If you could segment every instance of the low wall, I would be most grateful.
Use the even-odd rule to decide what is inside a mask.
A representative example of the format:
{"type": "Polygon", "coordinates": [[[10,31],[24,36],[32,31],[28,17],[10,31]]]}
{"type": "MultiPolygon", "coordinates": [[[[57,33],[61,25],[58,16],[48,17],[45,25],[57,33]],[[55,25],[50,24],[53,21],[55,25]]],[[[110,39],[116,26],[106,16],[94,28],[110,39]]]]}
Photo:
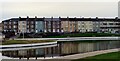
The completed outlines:
{"type": "Polygon", "coordinates": [[[120,48],[120,41],[104,41],[90,42],[81,42],[75,41],[77,42],[73,41],[71,42],[61,42],[57,43],[60,44],[61,54],[62,55],[72,54],[77,53],[83,53],[95,51],[104,50],[112,49],[116,48],[120,48]]]}

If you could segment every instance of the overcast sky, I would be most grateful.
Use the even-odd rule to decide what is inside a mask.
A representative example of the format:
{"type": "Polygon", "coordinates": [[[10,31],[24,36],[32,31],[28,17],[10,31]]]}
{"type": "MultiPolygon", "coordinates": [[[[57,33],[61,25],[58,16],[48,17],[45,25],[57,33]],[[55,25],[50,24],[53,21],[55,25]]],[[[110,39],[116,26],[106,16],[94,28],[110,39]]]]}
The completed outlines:
{"type": "Polygon", "coordinates": [[[95,16],[100,17],[114,17],[118,16],[118,0],[28,0],[30,1],[26,0],[0,0],[0,21],[14,17],[20,17],[18,16],[24,17],[28,16],[32,17],[36,16],[41,17],[52,17],[50,16],[56,17],[60,17],[58,16],[65,17],[69,16],[72,17],[81,17],[79,16],[86,17],[97,17],[95,16]]]}

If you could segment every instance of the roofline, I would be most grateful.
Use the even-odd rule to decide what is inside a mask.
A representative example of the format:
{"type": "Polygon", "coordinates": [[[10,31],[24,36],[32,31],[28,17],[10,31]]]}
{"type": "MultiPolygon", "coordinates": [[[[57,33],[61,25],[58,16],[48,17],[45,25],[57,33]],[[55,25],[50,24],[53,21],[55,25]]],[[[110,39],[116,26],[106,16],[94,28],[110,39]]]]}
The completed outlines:
{"type": "MultiPolygon", "coordinates": [[[[116,21],[120,21],[120,18],[119,17],[111,18],[98,18],[100,17],[92,18],[83,18],[85,17],[79,18],[75,18],[77,17],[73,18],[67,17],[68,18],[63,18],[59,17],[58,19],[62,20],[60,21],[114,21],[112,20],[116,21]],[[73,19],[74,20],[72,20],[72,19],[73,19]]],[[[18,17],[20,18],[13,18],[1,21],[3,22],[6,21],[10,21],[10,20],[14,21],[14,20],[18,19],[18,21],[24,21],[20,19],[26,19],[24,20],[31,19],[35,19],[33,20],[38,19],[43,19],[44,20],[45,19],[53,19],[51,18],[55,19],[53,17],[49,18],[44,18],[46,17],[40,18],[36,18],[38,17],[32,18],[28,18],[30,17],[24,18],[18,17]]],[[[39,20],[41,21],[43,21],[41,20],[39,20]]]]}

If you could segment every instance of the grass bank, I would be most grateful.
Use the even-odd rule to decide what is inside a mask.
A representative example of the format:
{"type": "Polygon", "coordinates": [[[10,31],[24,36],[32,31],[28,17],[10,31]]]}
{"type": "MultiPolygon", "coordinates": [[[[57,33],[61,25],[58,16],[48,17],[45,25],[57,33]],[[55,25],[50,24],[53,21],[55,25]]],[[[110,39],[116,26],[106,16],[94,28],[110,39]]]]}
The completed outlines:
{"type": "Polygon", "coordinates": [[[51,42],[55,42],[55,40],[10,40],[2,42],[2,45],[6,45],[17,44],[27,44],[38,43],[51,42]]]}
{"type": "Polygon", "coordinates": [[[114,36],[120,36],[120,34],[116,34],[106,33],[71,33],[69,34],[65,34],[54,36],[48,36],[48,38],[59,38],[72,37],[101,37],[114,36]]]}
{"type": "Polygon", "coordinates": [[[88,57],[80,59],[72,60],[73,61],[120,61],[120,50],[119,52],[115,52],[103,54],[98,55],[90,57],[88,57]]]}

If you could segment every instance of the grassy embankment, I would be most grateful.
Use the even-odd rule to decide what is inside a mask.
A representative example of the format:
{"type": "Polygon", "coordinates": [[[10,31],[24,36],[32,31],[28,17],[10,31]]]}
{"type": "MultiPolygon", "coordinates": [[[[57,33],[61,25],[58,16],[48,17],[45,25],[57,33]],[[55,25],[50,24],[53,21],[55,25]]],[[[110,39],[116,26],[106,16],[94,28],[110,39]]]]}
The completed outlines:
{"type": "Polygon", "coordinates": [[[114,36],[120,36],[120,34],[116,34],[106,33],[74,33],[72,34],[65,34],[57,36],[48,36],[48,38],[59,38],[72,37],[101,37],[114,36]]]}
{"type": "Polygon", "coordinates": [[[115,52],[103,54],[98,55],[90,57],[88,57],[80,59],[72,60],[73,61],[120,61],[120,50],[119,52],[115,52]]]}
{"type": "Polygon", "coordinates": [[[56,40],[10,40],[2,42],[2,45],[6,45],[15,44],[26,44],[39,43],[50,42],[54,42],[56,40]]]}

